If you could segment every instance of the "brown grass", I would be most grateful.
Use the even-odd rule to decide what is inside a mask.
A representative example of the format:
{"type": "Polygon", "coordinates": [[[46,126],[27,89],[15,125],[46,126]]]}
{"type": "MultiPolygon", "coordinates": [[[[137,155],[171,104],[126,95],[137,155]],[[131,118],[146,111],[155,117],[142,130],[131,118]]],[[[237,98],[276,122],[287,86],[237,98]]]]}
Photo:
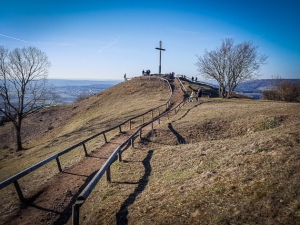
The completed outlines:
{"type": "Polygon", "coordinates": [[[224,100],[220,99],[201,104],[197,103],[189,103],[174,117],[169,121],[177,132],[184,137],[189,144],[178,145],[177,139],[172,132],[168,131],[168,123],[156,127],[155,134],[148,135],[148,142],[126,152],[125,163],[117,163],[113,166],[112,173],[113,181],[110,185],[102,181],[82,208],[82,223],[94,223],[98,221],[104,224],[114,224],[121,221],[131,224],[299,224],[300,218],[300,192],[298,186],[300,179],[300,119],[299,104],[293,104],[263,101],[237,100],[224,100]],[[260,124],[269,123],[276,120],[275,125],[261,127],[260,124]]]}
{"type": "MultiPolygon", "coordinates": [[[[121,83],[100,93],[80,102],[69,105],[58,106],[43,110],[29,117],[24,121],[23,130],[23,139],[26,150],[18,152],[14,151],[14,138],[12,134],[13,129],[11,124],[8,123],[0,128],[0,158],[1,162],[0,167],[0,180],[2,181],[19,172],[95,134],[125,121],[131,117],[147,111],[150,109],[166,103],[169,98],[170,92],[166,83],[163,81],[155,79],[147,80],[135,78],[130,81],[121,83]]],[[[28,196],[30,190],[37,189],[52,177],[59,172],[55,161],[44,166],[21,179],[20,180],[24,196],[28,196]]],[[[5,199],[2,205],[1,213],[9,213],[14,207],[10,202],[18,202],[18,198],[12,184],[10,186],[0,191],[0,197],[5,199]]],[[[82,146],[60,157],[61,164],[65,168],[77,163],[85,156],[82,146]]],[[[87,150],[89,151],[104,144],[103,136],[99,137],[87,143],[87,150]]],[[[117,130],[109,132],[107,136],[108,140],[117,134],[117,130]]],[[[129,126],[124,124],[123,131],[128,130],[129,126]]],[[[151,113],[145,119],[150,119],[151,113]]]]}
{"type": "MultiPolygon", "coordinates": [[[[187,103],[181,110],[168,121],[156,126],[153,133],[144,134],[144,142],[136,143],[135,148],[131,148],[123,153],[123,162],[117,162],[112,165],[112,183],[107,183],[103,178],[81,208],[80,215],[81,224],[279,224],[300,224],[300,193],[299,189],[300,175],[300,104],[277,102],[234,99],[228,100],[202,98],[200,102],[187,103]],[[180,138],[185,140],[186,145],[178,143],[180,138]]],[[[24,166],[26,161],[31,157],[38,161],[49,154],[43,150],[45,145],[54,152],[65,142],[70,144],[95,132],[97,128],[123,120],[136,113],[165,102],[169,96],[160,82],[156,89],[152,91],[152,85],[141,84],[139,80],[134,80],[120,85],[130,85],[123,90],[123,98],[134,101],[129,105],[117,100],[121,91],[115,87],[99,95],[77,104],[65,107],[74,110],[67,123],[49,130],[47,136],[34,141],[35,145],[20,155],[5,156],[11,150],[2,150],[1,170],[7,176],[11,173],[8,168],[17,166],[16,159],[20,159],[20,164],[24,166]],[[147,93],[137,87],[139,86],[147,88],[147,93]],[[121,105],[122,111],[115,110],[121,105]],[[135,85],[137,92],[131,85],[135,85]],[[137,105],[137,111],[133,111],[137,105]]],[[[0,190],[1,197],[7,194],[16,198],[12,190],[0,190]]],[[[49,165],[47,169],[57,170],[56,165],[49,165]]],[[[5,208],[7,213],[16,206],[10,204],[10,208],[5,208]]],[[[36,174],[36,184],[41,177],[36,174]]]]}

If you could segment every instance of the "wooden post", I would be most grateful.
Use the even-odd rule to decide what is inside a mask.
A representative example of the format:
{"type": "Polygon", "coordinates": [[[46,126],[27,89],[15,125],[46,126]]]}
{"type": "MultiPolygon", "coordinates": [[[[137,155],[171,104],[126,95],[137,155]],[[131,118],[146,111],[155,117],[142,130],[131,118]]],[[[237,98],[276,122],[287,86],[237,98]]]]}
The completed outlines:
{"type": "Polygon", "coordinates": [[[152,115],[152,120],[153,118],[153,110],[151,111],[152,115]]]}
{"type": "Polygon", "coordinates": [[[132,136],[131,141],[131,145],[133,149],[134,147],[134,138],[132,136]]]}
{"type": "Polygon", "coordinates": [[[111,175],[110,170],[110,166],[109,166],[106,171],[106,178],[108,182],[111,182],[111,175]]]}
{"type": "Polygon", "coordinates": [[[142,124],[144,124],[144,116],[143,114],[142,120],[142,124]]]}
{"type": "Polygon", "coordinates": [[[119,127],[119,132],[121,133],[122,132],[121,129],[121,124],[119,127]]]}
{"type": "Polygon", "coordinates": [[[118,161],[121,162],[122,161],[122,157],[121,148],[118,153],[118,161]]]}
{"type": "Polygon", "coordinates": [[[169,121],[169,112],[167,112],[168,119],[169,121]]]}
{"type": "Polygon", "coordinates": [[[62,170],[60,162],[58,156],[56,159],[58,167],[60,172],[62,172],[62,170]]]}
{"type": "Polygon", "coordinates": [[[139,134],[140,140],[142,140],[142,130],[141,128],[139,134]]]}
{"type": "Polygon", "coordinates": [[[131,130],[131,120],[129,120],[129,130],[131,130]]]}
{"type": "Polygon", "coordinates": [[[158,120],[158,124],[160,124],[160,117],[158,120]]]}
{"type": "Polygon", "coordinates": [[[85,143],[83,143],[83,147],[85,152],[85,156],[89,156],[88,155],[86,148],[85,143]]]}
{"type": "Polygon", "coordinates": [[[80,205],[74,204],[72,207],[72,225],[79,225],[79,211],[80,205]]]}
{"type": "Polygon", "coordinates": [[[18,195],[21,202],[25,202],[25,199],[23,195],[20,187],[17,181],[15,181],[13,182],[18,195]]]}
{"type": "Polygon", "coordinates": [[[104,137],[105,143],[108,143],[105,133],[103,131],[103,135],[104,137]]]}

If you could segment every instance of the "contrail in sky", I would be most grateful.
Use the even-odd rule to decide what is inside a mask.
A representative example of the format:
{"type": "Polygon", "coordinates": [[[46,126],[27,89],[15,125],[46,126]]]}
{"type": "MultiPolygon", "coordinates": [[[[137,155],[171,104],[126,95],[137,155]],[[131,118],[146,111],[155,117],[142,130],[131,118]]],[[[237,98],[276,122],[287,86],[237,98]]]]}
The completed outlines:
{"type": "Polygon", "coordinates": [[[12,39],[24,42],[29,42],[21,39],[20,39],[9,36],[2,34],[0,34],[0,36],[1,36],[12,39]]]}
{"type": "Polygon", "coordinates": [[[120,37],[120,34],[115,40],[102,48],[98,50],[98,53],[102,51],[102,50],[111,46],[117,42],[117,41],[120,37]]]}

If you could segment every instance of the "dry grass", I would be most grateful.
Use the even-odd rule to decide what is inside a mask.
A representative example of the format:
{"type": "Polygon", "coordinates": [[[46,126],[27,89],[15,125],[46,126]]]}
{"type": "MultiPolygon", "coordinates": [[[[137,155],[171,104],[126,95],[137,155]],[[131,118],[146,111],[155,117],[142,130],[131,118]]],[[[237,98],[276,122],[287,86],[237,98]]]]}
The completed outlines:
{"type": "Polygon", "coordinates": [[[169,124],[163,124],[156,128],[156,132],[148,137],[148,142],[126,152],[125,163],[115,163],[112,170],[113,183],[109,184],[102,181],[82,208],[82,222],[87,223],[116,224],[128,222],[130,224],[300,224],[300,192],[298,186],[300,179],[300,105],[265,101],[235,100],[223,100],[219,99],[202,104],[195,103],[189,103],[174,117],[169,121],[178,134],[184,137],[189,144],[179,146],[173,133],[167,132],[169,124]],[[203,135],[205,130],[210,135],[203,135]]]}
{"type": "MultiPolygon", "coordinates": [[[[89,137],[110,127],[117,125],[131,117],[147,111],[150,109],[166,103],[169,98],[170,92],[166,83],[158,79],[146,80],[136,78],[130,81],[121,83],[100,93],[80,102],[69,105],[53,107],[42,111],[24,120],[23,133],[24,146],[26,150],[18,152],[13,151],[13,138],[11,131],[13,130],[11,124],[6,124],[0,128],[0,137],[1,143],[0,158],[1,162],[0,167],[0,181],[3,181],[13,175],[89,137]]],[[[24,196],[28,196],[29,191],[33,192],[59,172],[55,161],[40,168],[34,172],[20,180],[24,196]]],[[[15,207],[9,202],[18,202],[18,198],[12,184],[10,186],[0,191],[0,196],[6,200],[2,207],[1,213],[5,212],[8,213],[15,207]]],[[[65,168],[77,163],[84,157],[83,147],[81,146],[65,155],[60,157],[61,164],[65,168]]],[[[89,152],[105,143],[102,135],[100,137],[88,142],[86,146],[89,152]]],[[[116,135],[119,130],[113,130],[106,135],[108,139],[116,135]]],[[[128,130],[129,126],[125,125],[122,130],[128,130]]],[[[149,114],[144,120],[151,118],[151,114],[149,114]]]]}
{"type": "MultiPolygon", "coordinates": [[[[300,173],[300,104],[279,102],[244,100],[201,99],[201,102],[188,103],[168,121],[156,126],[153,133],[145,134],[144,143],[135,143],[135,148],[131,148],[123,153],[123,162],[117,162],[112,165],[112,183],[107,183],[103,178],[81,208],[80,219],[82,224],[278,224],[300,224],[300,193],[299,189],[300,173]]],[[[132,80],[132,84],[128,82],[120,85],[131,85],[124,89],[123,97],[133,100],[132,106],[114,99],[121,98],[118,89],[113,89],[82,102],[82,105],[73,104],[74,111],[64,126],[52,128],[49,132],[57,129],[57,135],[48,140],[51,135],[41,138],[45,143],[36,141],[37,146],[31,148],[19,156],[1,156],[1,177],[5,167],[16,166],[16,158],[20,158],[23,165],[25,160],[29,160],[29,156],[40,158],[46,157],[48,153],[40,149],[47,144],[53,153],[63,142],[71,143],[80,140],[80,135],[87,136],[96,131],[99,126],[120,121],[132,115],[165,102],[169,96],[160,82],[154,91],[152,85],[141,84],[139,80],[132,80]],[[131,84],[147,88],[147,93],[132,90],[131,84]],[[96,104],[103,99],[110,99],[124,110],[116,111],[117,107],[107,101],[96,104]],[[107,109],[107,118],[99,108],[104,104],[107,109]],[[132,111],[134,105],[138,105],[137,112],[132,111]]],[[[49,177],[58,170],[54,163],[43,171],[50,170],[49,177]]],[[[6,191],[0,190],[3,197],[7,192],[11,198],[17,198],[9,187],[6,191]]],[[[8,212],[17,206],[11,205],[4,209],[8,212]]],[[[35,184],[43,178],[36,174],[35,184]]],[[[5,154],[9,154],[9,150],[2,150],[5,154]]],[[[77,153],[79,158],[81,149],[77,153]]],[[[97,145],[96,141],[91,146],[97,145]]]]}
{"type": "MultiPolygon", "coordinates": [[[[71,146],[97,133],[121,123],[131,117],[163,104],[168,100],[170,93],[165,82],[156,79],[150,80],[141,80],[137,78],[128,82],[124,82],[117,85],[83,101],[71,105],[54,107],[40,112],[32,116],[24,121],[23,134],[24,146],[27,150],[19,152],[15,152],[12,147],[8,148],[7,146],[12,146],[14,138],[11,133],[12,129],[11,124],[5,124],[5,126],[0,128],[0,136],[2,149],[0,152],[1,166],[0,181],[27,167],[71,146]],[[49,129],[50,125],[53,128],[49,129]]],[[[88,147],[92,148],[96,144],[103,144],[103,139],[101,136],[99,140],[91,141],[88,147]]],[[[108,138],[114,136],[117,131],[108,134],[108,138]]],[[[127,130],[129,126],[124,126],[124,130],[127,130]]]]}

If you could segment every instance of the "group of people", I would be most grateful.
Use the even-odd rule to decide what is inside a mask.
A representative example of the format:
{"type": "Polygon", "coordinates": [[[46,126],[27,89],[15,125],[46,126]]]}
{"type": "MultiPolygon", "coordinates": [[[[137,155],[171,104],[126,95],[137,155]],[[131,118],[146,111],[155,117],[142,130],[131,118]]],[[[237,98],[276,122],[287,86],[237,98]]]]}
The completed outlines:
{"type": "Polygon", "coordinates": [[[194,82],[195,79],[195,81],[196,83],[197,81],[197,77],[194,77],[196,78],[194,79],[193,75],[191,79],[192,79],[192,82],[194,82]]]}
{"type": "Polygon", "coordinates": [[[144,71],[143,69],[142,74],[143,75],[150,75],[151,71],[149,70],[144,71]]]}
{"type": "Polygon", "coordinates": [[[194,90],[192,90],[189,100],[189,102],[193,102],[193,99],[196,98],[196,101],[199,101],[199,97],[200,99],[202,95],[202,91],[200,87],[195,94],[194,90]]]}

